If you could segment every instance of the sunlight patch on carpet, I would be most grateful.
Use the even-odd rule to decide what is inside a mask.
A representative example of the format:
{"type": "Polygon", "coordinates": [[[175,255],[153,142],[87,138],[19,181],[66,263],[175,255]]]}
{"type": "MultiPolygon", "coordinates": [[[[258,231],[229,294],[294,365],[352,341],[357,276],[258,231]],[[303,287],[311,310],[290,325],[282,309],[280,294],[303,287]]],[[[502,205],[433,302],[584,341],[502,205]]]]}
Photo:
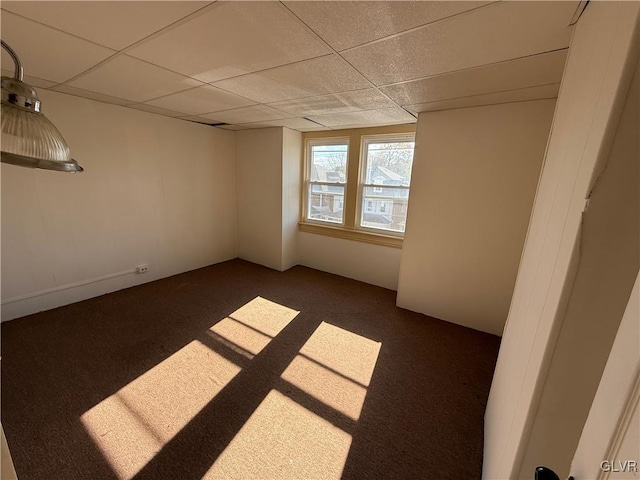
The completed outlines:
{"type": "Polygon", "coordinates": [[[208,480],[219,479],[237,479],[256,480],[285,478],[316,479],[339,479],[345,464],[352,440],[350,435],[277,391],[271,390],[225,450],[218,458],[203,478],[208,480]]]}
{"type": "Polygon", "coordinates": [[[144,467],[159,451],[173,437],[240,372],[241,368],[197,341],[193,341],[82,415],[81,420],[86,430],[99,448],[120,479],[128,480],[144,467]]]}
{"type": "Polygon", "coordinates": [[[320,365],[309,360],[299,354],[290,364],[282,375],[283,379],[299,388],[316,399],[354,420],[358,420],[366,394],[366,388],[351,381],[320,365]]]}
{"type": "Polygon", "coordinates": [[[225,318],[210,328],[209,331],[219,337],[224,343],[233,348],[234,346],[249,354],[244,356],[251,358],[256,355],[271,341],[271,337],[248,327],[242,323],[230,318],[225,318]]]}
{"type": "Polygon", "coordinates": [[[262,351],[274,337],[278,335],[300,312],[258,296],[210,328],[208,333],[216,340],[237,352],[250,359],[262,351]]]}
{"type": "Polygon", "coordinates": [[[300,312],[258,296],[228,316],[229,317],[272,338],[278,335],[300,312]]]}
{"type": "MultiPolygon", "coordinates": [[[[289,478],[312,479],[340,479],[347,459],[352,440],[351,434],[335,425],[322,408],[302,406],[309,404],[302,399],[295,400],[274,388],[268,394],[220,456],[216,460],[203,478],[208,480],[221,479],[285,479],[289,478]]],[[[360,415],[381,347],[380,343],[323,321],[309,338],[280,377],[301,390],[302,395],[308,395],[357,422],[360,415]]]]}
{"type": "Polygon", "coordinates": [[[283,373],[282,378],[317,399],[354,420],[358,420],[382,344],[323,321],[301,349],[299,353],[283,373]]]}

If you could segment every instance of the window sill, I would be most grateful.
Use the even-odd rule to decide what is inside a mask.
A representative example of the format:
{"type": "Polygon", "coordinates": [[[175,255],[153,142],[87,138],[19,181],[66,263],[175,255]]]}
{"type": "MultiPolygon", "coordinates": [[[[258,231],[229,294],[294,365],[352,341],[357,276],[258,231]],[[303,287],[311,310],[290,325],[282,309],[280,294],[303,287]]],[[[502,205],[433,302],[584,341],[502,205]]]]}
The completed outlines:
{"type": "Polygon", "coordinates": [[[343,227],[337,227],[304,222],[299,222],[299,232],[310,233],[357,241],[385,246],[397,248],[402,248],[403,242],[403,238],[394,236],[365,231],[348,229],[343,227]]]}

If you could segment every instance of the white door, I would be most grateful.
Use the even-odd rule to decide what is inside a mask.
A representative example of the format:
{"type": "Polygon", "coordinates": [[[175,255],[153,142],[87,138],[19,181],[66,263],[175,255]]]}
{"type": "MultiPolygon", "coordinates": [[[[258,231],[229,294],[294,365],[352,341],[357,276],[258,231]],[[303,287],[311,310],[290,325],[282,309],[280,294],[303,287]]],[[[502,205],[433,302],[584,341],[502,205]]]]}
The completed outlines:
{"type": "Polygon", "coordinates": [[[637,277],[599,386],[586,422],[572,463],[571,474],[576,480],[597,480],[640,479],[640,307],[640,277],[637,277]]]}

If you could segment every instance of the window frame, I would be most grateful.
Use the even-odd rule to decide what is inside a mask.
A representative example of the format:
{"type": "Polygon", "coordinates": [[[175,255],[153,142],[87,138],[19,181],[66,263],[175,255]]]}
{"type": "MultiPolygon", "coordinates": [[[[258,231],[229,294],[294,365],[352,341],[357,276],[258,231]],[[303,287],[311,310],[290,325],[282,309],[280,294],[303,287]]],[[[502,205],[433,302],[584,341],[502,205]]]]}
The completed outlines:
{"type": "Polygon", "coordinates": [[[387,230],[378,229],[358,228],[361,205],[360,182],[362,171],[362,164],[361,159],[363,147],[363,137],[387,135],[395,137],[405,134],[411,134],[415,136],[416,123],[399,125],[353,129],[307,132],[303,134],[302,150],[301,154],[302,168],[300,210],[299,232],[304,232],[394,247],[402,248],[404,232],[394,232],[387,230]],[[310,141],[322,141],[349,137],[345,193],[343,199],[343,224],[309,220],[307,218],[309,167],[309,149],[308,145],[310,141]]]}

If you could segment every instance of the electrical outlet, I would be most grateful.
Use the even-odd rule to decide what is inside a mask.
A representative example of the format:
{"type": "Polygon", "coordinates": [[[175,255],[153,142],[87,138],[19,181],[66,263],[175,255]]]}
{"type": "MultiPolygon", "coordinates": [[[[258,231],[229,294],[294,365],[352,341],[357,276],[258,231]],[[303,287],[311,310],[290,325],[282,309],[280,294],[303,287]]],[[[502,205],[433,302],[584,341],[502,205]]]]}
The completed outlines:
{"type": "Polygon", "coordinates": [[[148,270],[148,265],[146,264],[141,264],[136,267],[136,273],[140,274],[142,273],[146,273],[148,270]]]}

